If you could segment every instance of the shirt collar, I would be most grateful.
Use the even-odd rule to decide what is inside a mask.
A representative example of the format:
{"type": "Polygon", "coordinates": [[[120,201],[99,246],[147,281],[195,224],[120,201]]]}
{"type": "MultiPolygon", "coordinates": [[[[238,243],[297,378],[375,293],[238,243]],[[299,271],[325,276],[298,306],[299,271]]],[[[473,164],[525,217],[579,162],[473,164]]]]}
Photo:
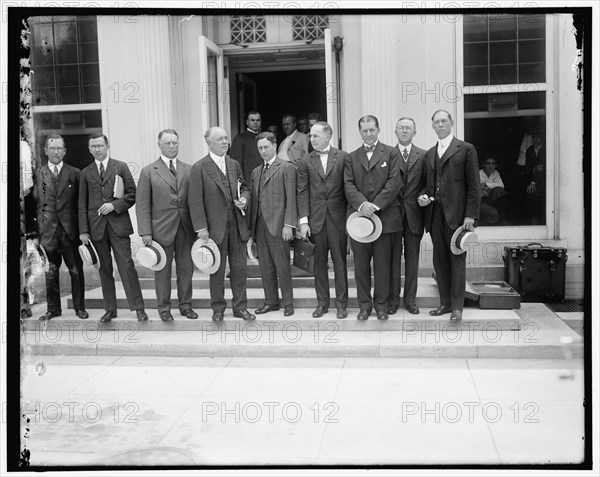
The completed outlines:
{"type": "Polygon", "coordinates": [[[102,161],[95,160],[95,162],[98,169],[100,165],[102,163],[105,170],[106,170],[108,161],[110,159],[107,157],[102,161]]]}
{"type": "Polygon", "coordinates": [[[177,159],[176,157],[172,159],[168,158],[165,156],[161,154],[161,158],[167,167],[169,167],[169,161],[173,160],[173,163],[176,168],[176,163],[177,159]]]}
{"type": "Polygon", "coordinates": [[[322,154],[328,154],[330,150],[330,147],[332,146],[328,145],[323,151],[322,149],[322,154]]]}
{"type": "Polygon", "coordinates": [[[48,162],[48,165],[51,171],[54,172],[54,168],[55,166],[58,168],[59,174],[62,169],[64,162],[62,161],[59,162],[61,163],[55,164],[48,162]]]}
{"type": "MultiPolygon", "coordinates": [[[[373,147],[377,146],[377,145],[379,141],[377,140],[376,142],[372,144],[373,147]]],[[[365,143],[363,143],[363,147],[370,147],[365,143]]]]}
{"type": "MultiPolygon", "coordinates": [[[[270,160],[265,162],[270,165],[269,166],[269,167],[271,166],[277,157],[277,155],[276,155],[270,160]]],[[[263,164],[264,166],[264,163],[263,164]]]]}
{"type": "Polygon", "coordinates": [[[412,148],[412,143],[406,146],[401,145],[403,144],[398,143],[398,148],[401,153],[403,153],[403,152],[406,147],[408,154],[409,156],[412,148]]]}
{"type": "Polygon", "coordinates": [[[223,161],[224,163],[225,156],[218,156],[211,151],[209,151],[210,156],[213,160],[216,163],[220,165],[223,161]]]}
{"type": "Polygon", "coordinates": [[[448,136],[443,139],[438,140],[438,145],[444,147],[442,148],[447,148],[452,140],[454,135],[450,134],[448,136]]]}
{"type": "Polygon", "coordinates": [[[256,135],[261,131],[255,131],[249,128],[246,128],[248,132],[253,133],[251,134],[256,135]]]}

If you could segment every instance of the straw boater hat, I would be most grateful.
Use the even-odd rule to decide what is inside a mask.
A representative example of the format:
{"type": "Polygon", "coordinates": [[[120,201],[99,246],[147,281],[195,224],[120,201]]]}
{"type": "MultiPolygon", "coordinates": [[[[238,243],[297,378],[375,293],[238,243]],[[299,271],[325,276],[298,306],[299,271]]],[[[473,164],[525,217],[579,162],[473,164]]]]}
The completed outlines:
{"type": "Polygon", "coordinates": [[[83,245],[83,244],[78,247],[78,250],[84,264],[91,265],[98,270],[100,267],[100,262],[99,257],[94,246],[91,241],[88,241],[88,245],[83,245]]]}
{"type": "Polygon", "coordinates": [[[42,244],[36,239],[28,239],[26,243],[28,259],[32,265],[38,265],[44,273],[49,271],[49,261],[45,250],[42,244]]]}
{"type": "Polygon", "coordinates": [[[371,217],[367,217],[358,212],[354,212],[347,218],[347,227],[348,233],[355,241],[363,243],[370,243],[376,240],[381,235],[383,226],[380,218],[375,213],[371,217]]]}
{"type": "Polygon", "coordinates": [[[251,237],[250,237],[247,243],[247,255],[250,262],[250,263],[255,264],[259,264],[258,259],[257,246],[256,244],[251,237]]]}
{"type": "Polygon", "coordinates": [[[166,266],[166,254],[162,246],[155,241],[152,241],[150,245],[140,248],[136,255],[138,260],[141,265],[154,271],[160,271],[166,266]]]}
{"type": "Polygon", "coordinates": [[[206,242],[201,239],[197,239],[192,246],[191,255],[192,260],[197,269],[206,274],[214,274],[219,268],[221,259],[219,250],[217,244],[212,239],[208,239],[206,242]]]}
{"type": "Polygon", "coordinates": [[[475,233],[464,228],[464,226],[460,226],[454,233],[451,239],[450,243],[450,247],[453,254],[459,255],[467,251],[466,244],[477,242],[478,238],[475,233]]]}

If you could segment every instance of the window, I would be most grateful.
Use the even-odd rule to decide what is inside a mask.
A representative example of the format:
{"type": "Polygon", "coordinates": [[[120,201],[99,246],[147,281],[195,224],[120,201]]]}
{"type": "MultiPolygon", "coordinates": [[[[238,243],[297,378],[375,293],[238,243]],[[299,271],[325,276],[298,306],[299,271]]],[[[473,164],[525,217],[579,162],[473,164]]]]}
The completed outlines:
{"type": "Polygon", "coordinates": [[[235,44],[242,44],[266,42],[266,20],[264,16],[254,16],[233,15],[231,18],[231,42],[235,44]]]}
{"type": "Polygon", "coordinates": [[[546,16],[529,14],[521,15],[490,14],[466,16],[463,25],[464,120],[465,139],[476,146],[481,167],[482,199],[479,226],[546,225],[546,172],[545,135],[547,99],[546,68],[546,16]],[[499,174],[502,180],[504,192],[494,189],[491,177],[499,174]]]}
{"type": "Polygon", "coordinates": [[[33,123],[36,137],[36,157],[41,163],[45,162],[44,148],[45,138],[50,134],[59,134],[64,137],[67,149],[65,162],[80,168],[84,167],[94,160],[87,150],[87,137],[91,132],[102,132],[101,115],[101,97],[99,67],[97,23],[96,16],[52,16],[50,17],[32,17],[28,19],[31,33],[30,42],[31,47],[30,51],[33,123]]]}
{"type": "Polygon", "coordinates": [[[300,40],[309,41],[317,39],[324,39],[324,30],[329,27],[329,16],[307,15],[293,15],[292,20],[293,40],[300,40]]]}

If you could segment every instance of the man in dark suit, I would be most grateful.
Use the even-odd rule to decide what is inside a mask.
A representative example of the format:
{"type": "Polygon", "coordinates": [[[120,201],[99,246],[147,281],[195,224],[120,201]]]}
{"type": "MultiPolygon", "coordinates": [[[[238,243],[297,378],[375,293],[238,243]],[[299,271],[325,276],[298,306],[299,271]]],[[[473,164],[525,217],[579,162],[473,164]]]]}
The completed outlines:
{"type": "Polygon", "coordinates": [[[80,170],[62,162],[67,151],[63,137],[58,135],[51,135],[46,139],[45,150],[49,162],[38,170],[34,194],[39,205],[37,217],[40,241],[46,252],[50,269],[45,273],[46,285],[47,312],[38,319],[45,321],[62,314],[60,297],[59,270],[63,259],[68,268],[71,279],[71,288],[75,313],[79,318],[84,319],[89,317],[84,305],[84,277],[82,261],[77,249],[79,244],[78,219],[78,200],[80,177],[80,170]]]}
{"type": "Polygon", "coordinates": [[[271,132],[262,132],[257,137],[257,146],[265,165],[255,168],[252,175],[251,231],[257,247],[260,270],[265,294],[265,304],[255,311],[260,314],[281,309],[277,288],[278,278],[281,290],[285,316],[294,315],[292,281],[290,261],[290,241],[293,237],[293,230],[297,225],[296,188],[296,165],[277,157],[276,137],[271,132]]]}
{"type": "Polygon", "coordinates": [[[388,320],[387,303],[390,287],[391,247],[392,233],[402,231],[402,225],[398,195],[402,186],[402,178],[399,171],[399,151],[395,148],[382,143],[377,139],[380,131],[378,119],[374,116],[368,114],[359,120],[358,125],[364,144],[351,153],[345,167],[345,194],[352,209],[368,217],[377,214],[381,220],[383,227],[382,234],[372,243],[361,243],[351,238],[351,244],[354,255],[358,301],[360,310],[356,319],[367,320],[374,306],[379,320],[388,320]],[[371,299],[371,259],[373,259],[374,275],[374,291],[371,299]]]}
{"type": "Polygon", "coordinates": [[[246,123],[247,129],[234,137],[231,144],[230,153],[231,158],[237,160],[242,167],[243,175],[247,182],[250,178],[253,170],[262,164],[262,159],[259,153],[256,144],[256,135],[261,131],[261,114],[255,111],[250,111],[247,116],[246,123]]]}
{"type": "Polygon", "coordinates": [[[256,318],[247,309],[247,294],[246,290],[247,268],[247,259],[246,244],[250,236],[246,218],[244,214],[250,200],[250,193],[243,176],[240,164],[226,155],[229,144],[227,132],[220,127],[212,127],[207,130],[204,136],[209,148],[209,154],[193,165],[190,180],[189,202],[193,228],[197,233],[197,237],[205,241],[210,238],[217,244],[221,257],[220,268],[210,276],[210,284],[211,306],[213,310],[213,321],[222,321],[226,303],[224,296],[224,289],[226,258],[229,257],[231,287],[233,296],[232,305],[234,317],[252,320],[256,318]]]}
{"type": "Polygon", "coordinates": [[[546,153],[544,141],[544,135],[541,129],[536,129],[532,135],[533,144],[526,150],[526,157],[525,174],[526,184],[525,208],[527,209],[532,225],[545,225],[546,201],[546,153]]]}
{"type": "Polygon", "coordinates": [[[303,239],[310,237],[312,242],[316,244],[315,271],[315,286],[318,304],[312,316],[317,318],[328,312],[330,297],[328,267],[328,256],[330,251],[334,267],[336,295],[337,318],[346,318],[348,298],[347,257],[347,239],[345,229],[347,206],[344,187],[344,166],[349,157],[347,153],[329,145],[333,130],[327,122],[318,122],[311,127],[310,136],[314,150],[299,161],[297,175],[297,196],[300,233],[303,239]]]}
{"type": "Polygon", "coordinates": [[[139,233],[145,246],[150,246],[153,240],[164,248],[167,263],[163,269],[155,272],[155,288],[157,299],[157,308],[162,321],[173,321],[171,310],[171,277],[173,257],[176,263],[178,305],[181,315],[194,320],[199,316],[191,309],[193,264],[190,259],[191,249],[195,236],[192,226],[188,202],[188,194],[191,166],[177,158],[178,152],[178,135],[175,130],[167,129],[160,132],[158,136],[158,145],[161,152],[160,158],[141,170],[136,193],[136,213],[139,233]]]}
{"type": "Polygon", "coordinates": [[[474,222],[479,216],[481,190],[479,176],[479,168],[476,150],[472,144],[459,140],[452,135],[451,130],[454,123],[449,112],[440,109],[432,115],[432,126],[438,137],[438,143],[426,152],[427,185],[418,198],[419,205],[425,207],[425,227],[431,234],[434,249],[433,254],[433,261],[440,297],[440,307],[430,311],[430,315],[435,316],[451,313],[450,321],[461,321],[464,301],[466,278],[466,254],[455,255],[451,252],[450,243],[453,234],[461,226],[470,231],[474,230],[474,222]]]}
{"type": "Polygon", "coordinates": [[[417,291],[420,245],[424,233],[423,212],[417,202],[417,197],[425,185],[426,175],[424,164],[424,159],[426,151],[414,145],[412,141],[416,133],[416,122],[411,118],[403,117],[398,120],[395,132],[399,142],[397,146],[400,156],[400,173],[402,177],[403,188],[398,197],[400,205],[400,214],[402,222],[402,231],[394,233],[392,237],[392,267],[390,281],[390,296],[388,300],[388,313],[393,314],[397,311],[400,301],[401,279],[401,258],[403,247],[405,262],[404,295],[404,307],[410,314],[419,314],[419,309],[416,303],[416,295],[417,291]]]}
{"type": "Polygon", "coordinates": [[[303,156],[309,152],[309,140],[307,135],[298,131],[297,128],[297,121],[295,116],[289,113],[282,116],[282,127],[286,136],[279,146],[278,153],[278,157],[285,161],[292,162],[295,166],[303,156]]]}
{"type": "Polygon", "coordinates": [[[139,322],[149,319],[144,310],[144,303],[138,277],[131,255],[131,244],[129,236],[134,232],[128,210],[135,202],[136,186],[127,164],[108,156],[108,139],[103,134],[91,134],[88,140],[88,147],[95,160],[92,164],[83,169],[81,175],[78,206],[80,239],[86,246],[91,239],[99,257],[100,265],[99,271],[106,312],[100,319],[104,324],[117,316],[117,305],[111,251],[113,252],[131,311],[135,309],[139,322]],[[123,183],[123,198],[116,198],[114,194],[116,181],[123,183]]]}

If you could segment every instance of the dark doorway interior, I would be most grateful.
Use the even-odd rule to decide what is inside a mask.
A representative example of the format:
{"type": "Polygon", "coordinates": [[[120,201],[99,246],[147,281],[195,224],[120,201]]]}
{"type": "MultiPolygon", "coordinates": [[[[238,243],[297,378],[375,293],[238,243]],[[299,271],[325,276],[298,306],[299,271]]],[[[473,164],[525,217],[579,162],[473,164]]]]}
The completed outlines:
{"type": "MultiPolygon", "coordinates": [[[[294,114],[298,117],[307,115],[313,112],[318,112],[326,121],[325,74],[325,69],[316,69],[312,70],[284,71],[251,73],[243,73],[256,83],[256,95],[257,101],[256,108],[262,115],[262,129],[266,130],[269,125],[277,125],[281,134],[281,119],[283,114],[288,113],[294,114]]],[[[245,107],[250,107],[247,103],[245,107]]]]}

